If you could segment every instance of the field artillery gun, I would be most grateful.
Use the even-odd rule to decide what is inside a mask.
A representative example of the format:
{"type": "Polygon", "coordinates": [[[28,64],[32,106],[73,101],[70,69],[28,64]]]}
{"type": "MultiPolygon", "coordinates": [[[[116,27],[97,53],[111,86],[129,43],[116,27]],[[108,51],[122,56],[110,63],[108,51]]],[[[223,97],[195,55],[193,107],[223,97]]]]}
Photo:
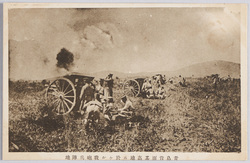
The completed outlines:
{"type": "Polygon", "coordinates": [[[123,90],[125,95],[132,97],[135,97],[140,96],[145,97],[147,93],[143,92],[142,87],[145,82],[150,79],[152,82],[153,80],[152,85],[161,84],[159,85],[164,85],[166,82],[165,76],[164,76],[160,74],[157,74],[149,78],[144,77],[126,80],[123,85],[123,90]]]}
{"type": "Polygon", "coordinates": [[[125,81],[123,85],[123,90],[125,95],[131,97],[136,97],[140,95],[141,94],[142,86],[144,82],[144,80],[147,78],[138,78],[134,79],[130,79],[125,81]]]}
{"type": "MultiPolygon", "coordinates": [[[[80,95],[82,89],[85,84],[88,83],[92,84],[94,77],[88,76],[78,73],[72,73],[62,77],[54,78],[50,83],[46,91],[46,101],[48,105],[52,110],[52,112],[56,113],[58,115],[64,115],[70,112],[75,108],[81,104],[80,95]]],[[[90,96],[94,96],[94,92],[85,92],[90,96]]]]}

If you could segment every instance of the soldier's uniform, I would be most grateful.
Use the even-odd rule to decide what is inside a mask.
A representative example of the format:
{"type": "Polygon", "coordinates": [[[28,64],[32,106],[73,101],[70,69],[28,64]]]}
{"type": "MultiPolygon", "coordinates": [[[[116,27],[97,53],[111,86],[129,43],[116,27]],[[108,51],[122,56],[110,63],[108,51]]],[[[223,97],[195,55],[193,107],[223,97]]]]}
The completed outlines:
{"type": "Polygon", "coordinates": [[[87,83],[82,87],[79,98],[81,103],[80,106],[79,110],[81,110],[81,109],[84,105],[90,101],[94,100],[95,97],[94,96],[95,89],[94,86],[89,83],[87,83]]]}
{"type": "Polygon", "coordinates": [[[114,82],[112,78],[112,76],[114,75],[110,74],[104,79],[104,96],[106,99],[113,96],[113,82],[114,82]]]}
{"type": "Polygon", "coordinates": [[[101,115],[102,105],[99,101],[95,100],[96,101],[91,101],[85,104],[83,109],[81,113],[84,115],[83,118],[84,123],[85,127],[87,126],[89,121],[99,121],[101,117],[100,117],[101,115]]]}
{"type": "Polygon", "coordinates": [[[166,97],[164,87],[159,87],[156,94],[157,98],[162,99],[164,99],[166,97]]]}
{"type": "Polygon", "coordinates": [[[122,98],[123,103],[125,103],[124,107],[119,109],[118,110],[118,114],[113,116],[112,115],[112,119],[114,122],[117,118],[118,117],[122,117],[127,119],[131,118],[134,110],[134,108],[131,101],[126,97],[126,96],[122,98]]]}
{"type": "Polygon", "coordinates": [[[96,93],[99,97],[101,102],[104,102],[104,89],[99,83],[97,86],[96,84],[95,91],[96,93]]]}
{"type": "Polygon", "coordinates": [[[142,88],[142,92],[143,90],[146,94],[147,99],[148,98],[152,98],[154,95],[153,96],[154,92],[152,87],[152,83],[151,85],[150,81],[147,80],[143,85],[142,88]]]}

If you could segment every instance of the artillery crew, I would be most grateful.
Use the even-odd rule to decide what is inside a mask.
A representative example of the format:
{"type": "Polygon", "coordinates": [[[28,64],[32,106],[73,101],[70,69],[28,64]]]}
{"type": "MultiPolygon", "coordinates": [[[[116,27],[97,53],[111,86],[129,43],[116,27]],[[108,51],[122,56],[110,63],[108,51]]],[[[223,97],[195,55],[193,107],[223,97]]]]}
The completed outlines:
{"type": "Polygon", "coordinates": [[[155,80],[153,85],[152,83],[151,85],[151,79],[145,79],[143,84],[142,87],[142,91],[145,95],[145,97],[151,99],[155,98],[164,99],[165,97],[165,93],[166,93],[164,89],[164,86],[163,88],[159,82],[161,81],[156,82],[155,80]]]}
{"type": "Polygon", "coordinates": [[[106,105],[102,105],[97,99],[93,101],[91,101],[85,104],[81,113],[83,114],[83,122],[86,130],[88,130],[89,124],[89,123],[93,122],[92,123],[98,122],[103,119],[106,119],[106,121],[115,123],[118,119],[121,120],[127,120],[131,118],[134,112],[134,108],[131,101],[125,96],[124,95],[121,99],[121,100],[124,105],[125,106],[119,109],[115,108],[113,104],[114,104],[113,98],[109,98],[106,105]]]}
{"type": "MultiPolygon", "coordinates": [[[[89,122],[98,122],[103,118],[107,123],[114,124],[126,121],[132,118],[135,110],[131,101],[127,96],[122,96],[121,101],[125,106],[118,108],[114,106],[113,93],[113,83],[114,83],[112,78],[113,74],[109,74],[105,79],[101,79],[105,82],[104,83],[102,88],[101,81],[95,80],[94,83],[94,87],[92,87],[91,83],[87,82],[82,88],[80,95],[80,99],[83,100],[83,107],[79,108],[83,111],[81,112],[83,115],[85,128],[88,128],[89,122]],[[94,97],[85,95],[87,93],[87,89],[94,89],[94,97]]],[[[159,99],[163,99],[166,97],[165,93],[166,93],[164,88],[161,84],[159,75],[154,77],[153,82],[151,78],[145,79],[141,89],[143,93],[144,92],[146,97],[151,99],[155,98],[159,99]]]]}

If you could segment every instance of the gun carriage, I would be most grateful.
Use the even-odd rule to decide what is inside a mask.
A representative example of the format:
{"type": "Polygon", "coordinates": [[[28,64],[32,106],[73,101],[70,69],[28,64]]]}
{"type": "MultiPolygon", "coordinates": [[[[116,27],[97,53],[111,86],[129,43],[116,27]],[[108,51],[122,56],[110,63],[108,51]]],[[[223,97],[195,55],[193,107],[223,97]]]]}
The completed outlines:
{"type": "Polygon", "coordinates": [[[83,86],[87,83],[91,83],[93,81],[94,77],[88,76],[78,73],[72,73],[61,77],[59,77],[51,81],[46,91],[46,99],[48,106],[53,110],[51,111],[55,113],[58,115],[64,115],[70,112],[76,108],[76,106],[80,106],[80,93],[83,86]]]}
{"type": "Polygon", "coordinates": [[[157,81],[156,80],[158,79],[159,80],[159,84],[163,85],[164,83],[165,85],[166,81],[165,77],[160,74],[155,74],[157,75],[152,76],[152,78],[145,78],[147,77],[142,78],[138,78],[126,80],[123,85],[123,90],[125,95],[132,97],[142,96],[144,97],[145,95],[145,91],[144,93],[142,89],[143,83],[148,79],[157,81]]]}

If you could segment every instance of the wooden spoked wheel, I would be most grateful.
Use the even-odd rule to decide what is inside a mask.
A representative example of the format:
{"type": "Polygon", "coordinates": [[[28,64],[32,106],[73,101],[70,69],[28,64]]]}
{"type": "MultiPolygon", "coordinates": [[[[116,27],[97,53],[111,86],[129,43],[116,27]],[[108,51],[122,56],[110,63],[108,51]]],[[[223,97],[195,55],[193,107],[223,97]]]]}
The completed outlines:
{"type": "Polygon", "coordinates": [[[46,96],[46,100],[49,107],[50,108],[53,110],[51,111],[55,113],[58,115],[63,115],[69,113],[74,107],[76,103],[76,91],[74,85],[69,79],[64,78],[61,78],[57,79],[52,82],[47,89],[46,96]]]}
{"type": "Polygon", "coordinates": [[[139,83],[135,80],[128,80],[126,81],[125,81],[123,86],[124,94],[131,97],[135,97],[139,95],[140,91],[140,87],[139,83]]]}

